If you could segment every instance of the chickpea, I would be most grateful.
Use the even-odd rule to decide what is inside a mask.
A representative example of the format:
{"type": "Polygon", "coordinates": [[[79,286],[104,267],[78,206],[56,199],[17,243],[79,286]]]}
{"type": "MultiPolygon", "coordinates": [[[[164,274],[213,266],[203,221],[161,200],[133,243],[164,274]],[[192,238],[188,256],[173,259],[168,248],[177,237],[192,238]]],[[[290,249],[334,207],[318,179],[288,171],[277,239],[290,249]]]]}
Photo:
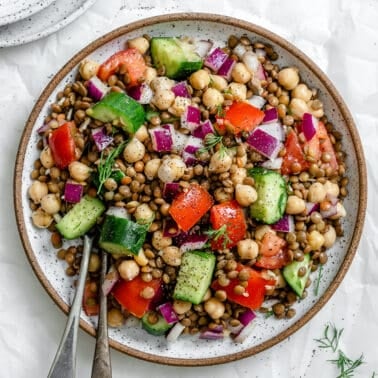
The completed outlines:
{"type": "Polygon", "coordinates": [[[225,306],[222,302],[217,299],[213,297],[204,302],[204,309],[208,314],[211,318],[215,320],[221,318],[225,312],[225,306]]]}
{"type": "Polygon", "coordinates": [[[175,97],[174,93],[170,90],[158,90],[160,91],[156,91],[152,101],[156,106],[158,109],[163,110],[167,110],[173,104],[175,97]]]}
{"type": "Polygon", "coordinates": [[[135,254],[134,259],[139,266],[144,266],[148,265],[148,259],[145,254],[143,249],[141,248],[138,253],[138,255],[136,255],[135,254]]]}
{"type": "Polygon", "coordinates": [[[307,102],[307,106],[311,114],[316,117],[319,118],[323,117],[324,113],[323,104],[318,100],[309,100],[311,101],[307,102]]]}
{"type": "Polygon", "coordinates": [[[93,170],[85,164],[82,163],[77,161],[73,161],[75,162],[70,163],[68,167],[70,174],[71,178],[76,181],[81,182],[85,181],[89,178],[90,174],[93,170]]]}
{"type": "Polygon", "coordinates": [[[51,193],[44,196],[41,201],[41,208],[48,214],[52,215],[58,213],[60,209],[61,205],[61,201],[59,197],[56,195],[51,193]]]}
{"type": "Polygon", "coordinates": [[[39,204],[44,196],[48,194],[48,188],[47,184],[39,181],[34,181],[29,188],[28,192],[29,196],[31,199],[35,204],[39,204]]]}
{"type": "Polygon", "coordinates": [[[175,246],[168,246],[164,248],[163,249],[161,255],[162,258],[166,264],[173,266],[180,266],[181,262],[181,256],[182,254],[179,248],[175,246]]]}
{"type": "Polygon", "coordinates": [[[209,86],[221,92],[225,90],[227,88],[228,84],[227,80],[221,76],[217,75],[210,75],[210,81],[209,86]]]}
{"type": "Polygon", "coordinates": [[[213,108],[217,106],[222,105],[224,101],[224,98],[221,92],[220,92],[216,89],[212,88],[208,88],[205,92],[202,97],[202,101],[204,105],[208,108],[213,108]]]}
{"type": "Polygon", "coordinates": [[[281,70],[278,74],[278,81],[281,86],[288,90],[292,90],[297,86],[299,82],[299,78],[298,71],[296,68],[292,67],[288,67],[281,70]]]}
{"type": "Polygon", "coordinates": [[[111,327],[120,327],[123,325],[124,321],[124,317],[122,313],[119,309],[115,308],[111,308],[108,312],[107,317],[108,326],[111,327]]]}
{"type": "Polygon", "coordinates": [[[244,63],[240,62],[239,62],[234,65],[234,66],[231,74],[233,79],[236,83],[240,83],[245,84],[249,81],[251,80],[251,74],[244,63]]]}
{"type": "Polygon", "coordinates": [[[88,266],[88,271],[93,273],[98,271],[100,269],[101,263],[99,255],[96,253],[91,253],[88,266]]]}
{"type": "Polygon", "coordinates": [[[312,95],[312,91],[308,88],[306,84],[301,83],[293,89],[291,93],[293,99],[294,98],[298,98],[303,100],[306,102],[307,102],[311,99],[312,95]]]}
{"type": "Polygon", "coordinates": [[[334,183],[330,182],[332,181],[327,180],[323,185],[324,188],[326,192],[326,194],[334,197],[338,197],[340,192],[340,190],[338,184],[334,183]]]}
{"type": "Polygon", "coordinates": [[[125,281],[130,281],[132,280],[139,275],[140,269],[139,265],[133,260],[125,260],[121,262],[121,263],[118,267],[118,271],[122,279],[127,280],[125,281]]]}
{"type": "Polygon", "coordinates": [[[314,230],[310,232],[307,237],[308,244],[311,248],[312,251],[318,250],[323,246],[324,242],[324,238],[322,234],[318,231],[316,230],[314,230]]]}
{"type": "Polygon", "coordinates": [[[142,37],[138,37],[127,41],[127,44],[129,48],[133,48],[137,49],[143,56],[146,53],[149,47],[149,42],[146,38],[142,37]]]}
{"type": "Polygon", "coordinates": [[[191,104],[191,100],[189,98],[177,96],[174,101],[173,105],[168,110],[173,114],[177,116],[179,116],[183,115],[187,107],[187,106],[191,104]]]}
{"type": "Polygon", "coordinates": [[[171,245],[172,245],[172,238],[163,236],[163,232],[160,230],[156,231],[155,231],[152,236],[152,243],[153,247],[157,250],[162,250],[162,249],[171,245]]]}
{"type": "Polygon", "coordinates": [[[266,225],[260,225],[262,226],[258,226],[255,231],[255,239],[259,241],[261,241],[266,233],[269,232],[274,232],[274,230],[272,230],[270,226],[266,225]]]}
{"type": "Polygon", "coordinates": [[[311,185],[308,192],[308,201],[315,203],[319,203],[323,201],[325,199],[326,195],[326,191],[323,185],[319,182],[316,182],[312,184],[311,185]]]}
{"type": "Polygon", "coordinates": [[[247,93],[247,89],[246,85],[234,82],[229,84],[228,89],[233,97],[234,100],[238,101],[242,101],[246,100],[247,93]]]}
{"type": "Polygon", "coordinates": [[[143,224],[147,224],[153,220],[155,216],[155,212],[150,208],[148,204],[144,203],[137,207],[134,213],[134,216],[138,223],[143,224]]]}
{"type": "Polygon", "coordinates": [[[47,146],[41,151],[40,158],[41,164],[47,169],[49,169],[53,167],[55,163],[52,154],[51,150],[49,146],[47,146]]]}
{"type": "Polygon", "coordinates": [[[161,181],[166,182],[171,182],[179,180],[185,173],[186,166],[184,162],[183,162],[181,158],[168,158],[164,160],[163,160],[159,168],[158,169],[158,176],[161,181]]]}
{"type": "Polygon", "coordinates": [[[173,308],[175,312],[179,315],[185,314],[187,312],[191,309],[193,303],[189,302],[175,299],[173,302],[173,308]]]}
{"type": "Polygon", "coordinates": [[[194,89],[201,90],[205,88],[209,85],[210,81],[210,77],[209,73],[205,70],[204,69],[200,69],[192,74],[189,78],[189,81],[191,85],[194,89]]]}
{"type": "Polygon", "coordinates": [[[231,167],[232,163],[232,159],[231,154],[227,151],[221,150],[216,151],[211,157],[209,167],[209,171],[213,173],[223,173],[229,171],[231,167]]]}
{"type": "Polygon", "coordinates": [[[144,78],[146,83],[150,85],[152,81],[156,78],[157,78],[157,70],[155,68],[147,66],[145,71],[144,78]]]}
{"type": "Polygon", "coordinates": [[[171,89],[175,83],[175,82],[167,77],[163,76],[159,76],[152,80],[150,84],[152,89],[156,92],[167,90],[171,90],[171,89]]]}
{"type": "Polygon", "coordinates": [[[328,230],[323,234],[324,242],[323,246],[326,248],[329,248],[333,246],[336,240],[336,232],[334,227],[330,225],[329,224],[328,230]]]}
{"type": "Polygon", "coordinates": [[[90,79],[97,74],[99,68],[99,64],[97,62],[90,60],[84,60],[81,64],[79,70],[81,76],[84,80],[88,80],[90,79]]]}
{"type": "Polygon", "coordinates": [[[293,98],[290,102],[289,107],[293,117],[295,118],[293,119],[299,120],[303,118],[303,114],[309,112],[309,109],[305,101],[301,99],[297,98],[293,98]]]}
{"type": "Polygon", "coordinates": [[[251,239],[246,239],[239,241],[237,244],[237,251],[241,259],[253,259],[257,258],[259,250],[258,244],[253,240],[251,239]]]}
{"type": "Polygon", "coordinates": [[[288,197],[288,198],[286,206],[286,212],[287,214],[291,214],[293,215],[302,213],[306,208],[305,201],[302,199],[294,195],[292,195],[288,197]]]}
{"type": "Polygon", "coordinates": [[[145,125],[143,125],[139,127],[139,128],[136,132],[134,136],[137,139],[141,142],[143,143],[144,142],[149,138],[149,136],[147,128],[145,125]]]}
{"type": "Polygon", "coordinates": [[[236,187],[237,184],[242,184],[244,180],[247,176],[247,172],[245,168],[237,168],[231,175],[231,179],[235,187],[236,187]]]}
{"type": "Polygon", "coordinates": [[[338,202],[336,206],[337,208],[337,213],[329,218],[333,220],[341,218],[346,216],[346,211],[343,205],[339,202],[338,202]]]}
{"type": "Polygon", "coordinates": [[[142,160],[146,150],[144,144],[140,142],[135,136],[126,146],[123,152],[123,156],[125,160],[129,163],[134,163],[140,160],[142,160]]]}
{"type": "Polygon", "coordinates": [[[153,180],[157,175],[159,168],[161,164],[161,160],[158,158],[148,160],[144,167],[144,173],[148,180],[153,180]]]}
{"type": "Polygon", "coordinates": [[[53,220],[53,217],[49,214],[46,213],[42,208],[38,208],[37,210],[32,213],[32,220],[34,225],[39,228],[46,228],[50,226],[53,220]]]}
{"type": "Polygon", "coordinates": [[[235,198],[236,200],[241,206],[246,207],[250,205],[257,200],[257,193],[255,189],[251,186],[249,185],[237,184],[235,188],[235,198]]]}

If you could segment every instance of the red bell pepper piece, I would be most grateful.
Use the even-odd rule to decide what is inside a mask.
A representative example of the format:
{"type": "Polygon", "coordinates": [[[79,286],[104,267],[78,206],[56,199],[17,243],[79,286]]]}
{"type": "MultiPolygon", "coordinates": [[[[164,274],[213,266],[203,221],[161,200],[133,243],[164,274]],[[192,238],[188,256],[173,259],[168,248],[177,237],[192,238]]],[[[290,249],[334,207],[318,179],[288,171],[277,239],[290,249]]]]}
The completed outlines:
{"type": "Polygon", "coordinates": [[[307,169],[309,164],[305,159],[303,151],[298,139],[297,132],[291,131],[287,136],[285,143],[285,148],[286,152],[283,158],[281,169],[281,174],[288,175],[292,173],[292,167],[293,163],[298,163],[300,167],[299,172],[303,171],[307,169]]]}
{"type": "Polygon", "coordinates": [[[210,221],[213,229],[217,230],[224,226],[226,226],[225,235],[220,236],[217,240],[213,239],[211,242],[211,248],[214,250],[234,247],[238,242],[244,238],[247,228],[243,210],[236,200],[231,200],[212,206],[210,213],[210,221]]]}
{"type": "Polygon", "coordinates": [[[114,287],[111,292],[114,297],[119,303],[125,309],[138,318],[141,318],[148,310],[152,301],[154,300],[154,297],[147,299],[142,297],[141,293],[145,288],[149,287],[153,289],[155,293],[159,293],[159,289],[162,283],[161,279],[154,279],[149,282],[143,281],[140,275],[130,281],[120,280],[114,287]]]}
{"type": "Polygon", "coordinates": [[[91,281],[87,281],[85,284],[82,303],[84,312],[88,316],[93,316],[98,315],[99,311],[99,305],[97,301],[97,287],[96,283],[91,281]]]}
{"type": "Polygon", "coordinates": [[[266,232],[261,242],[259,250],[259,256],[255,265],[255,266],[267,269],[279,269],[286,265],[290,262],[286,247],[286,241],[272,232],[266,232]]]}
{"type": "Polygon", "coordinates": [[[186,232],[195,225],[210,208],[213,204],[213,198],[204,188],[197,184],[192,184],[188,189],[178,194],[173,201],[169,210],[170,214],[180,228],[181,229],[186,232]]]}
{"type": "Polygon", "coordinates": [[[49,144],[56,166],[62,169],[67,167],[73,161],[77,160],[75,152],[75,143],[73,135],[76,129],[73,122],[67,122],[62,125],[56,129],[52,132],[49,138],[49,144]]]}
{"type": "Polygon", "coordinates": [[[143,81],[145,75],[146,67],[147,67],[144,59],[141,53],[137,49],[133,48],[129,48],[129,49],[118,52],[109,57],[104,63],[100,65],[97,75],[102,81],[107,82],[110,76],[115,73],[120,67],[122,64],[126,68],[129,81],[127,86],[135,86],[139,84],[143,81]]]}
{"type": "Polygon", "coordinates": [[[234,134],[238,134],[241,132],[247,132],[251,131],[259,125],[262,121],[265,116],[264,112],[250,104],[245,102],[234,102],[229,108],[225,109],[225,113],[224,120],[228,121],[226,127],[228,131],[234,134]]]}
{"type": "Polygon", "coordinates": [[[235,286],[240,284],[239,278],[231,279],[228,286],[221,286],[217,280],[213,281],[211,288],[214,290],[224,290],[227,295],[227,299],[231,301],[239,304],[253,310],[259,309],[264,301],[266,290],[265,285],[274,285],[276,280],[267,280],[262,277],[261,273],[249,267],[238,264],[237,270],[239,271],[243,269],[248,270],[250,274],[250,278],[248,280],[248,284],[245,288],[245,292],[242,294],[236,294],[234,290],[235,286]]]}

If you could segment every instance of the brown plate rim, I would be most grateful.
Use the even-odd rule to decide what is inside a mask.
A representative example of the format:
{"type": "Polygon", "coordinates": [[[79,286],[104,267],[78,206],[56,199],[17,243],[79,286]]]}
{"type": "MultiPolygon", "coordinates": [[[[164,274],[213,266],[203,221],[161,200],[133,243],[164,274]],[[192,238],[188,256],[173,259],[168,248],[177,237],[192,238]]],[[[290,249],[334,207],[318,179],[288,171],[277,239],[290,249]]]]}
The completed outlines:
{"type": "MultiPolygon", "coordinates": [[[[226,363],[254,355],[284,340],[308,322],[325,304],[331,297],[340,284],[350,266],[357,249],[361,237],[367,204],[367,177],[365,160],[362,146],[356,126],[346,105],[338,92],[330,80],[310,58],[289,42],[272,32],[262,27],[249,22],[222,15],[202,13],[175,13],[173,14],[155,16],[134,22],[116,29],[95,40],[76,54],[62,67],[45,88],[36,103],[27,121],[21,138],[16,160],[14,172],[14,203],[16,215],[17,225],[27,257],[37,277],[54,302],[67,314],[69,309],[46,278],[34,255],[26,230],[22,205],[21,184],[21,177],[26,147],[36,120],[43,106],[54,89],[69,72],[85,57],[104,44],[112,40],[142,27],[151,26],[155,24],[180,21],[199,21],[215,23],[222,23],[229,26],[240,28],[270,40],[275,44],[288,51],[305,65],[322,83],[327,89],[339,108],[352,139],[357,159],[360,197],[358,203],[359,222],[356,223],[348,251],[333,281],[326,292],[305,315],[283,332],[259,345],[252,347],[240,352],[210,358],[196,359],[175,358],[155,355],[132,348],[110,339],[110,345],[117,350],[137,358],[156,363],[180,366],[202,366],[226,363]]],[[[94,337],[96,330],[83,320],[79,320],[81,328],[94,337]]]]}

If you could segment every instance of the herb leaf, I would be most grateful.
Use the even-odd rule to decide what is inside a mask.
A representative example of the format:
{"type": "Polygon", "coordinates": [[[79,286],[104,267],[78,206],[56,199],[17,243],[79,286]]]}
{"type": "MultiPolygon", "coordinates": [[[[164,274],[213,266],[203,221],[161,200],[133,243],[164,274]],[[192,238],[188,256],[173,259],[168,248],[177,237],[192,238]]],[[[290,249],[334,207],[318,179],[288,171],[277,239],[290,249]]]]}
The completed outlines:
{"type": "Polygon", "coordinates": [[[323,265],[320,265],[320,266],[318,270],[318,275],[316,283],[314,289],[314,295],[317,296],[318,296],[319,292],[319,288],[320,282],[322,278],[323,274],[322,275],[323,271],[323,265]]]}
{"type": "Polygon", "coordinates": [[[97,193],[98,194],[100,193],[103,185],[107,179],[111,176],[112,172],[113,165],[116,158],[123,150],[127,142],[126,141],[120,144],[109,153],[108,156],[104,157],[104,151],[101,152],[100,162],[97,169],[98,169],[98,177],[99,183],[97,193]]]}
{"type": "Polygon", "coordinates": [[[334,352],[337,350],[340,338],[344,330],[344,329],[337,330],[339,329],[337,329],[334,324],[330,323],[326,325],[324,332],[323,338],[314,340],[318,342],[319,348],[330,349],[334,352]]]}
{"type": "Polygon", "coordinates": [[[334,360],[329,360],[329,361],[337,366],[340,372],[340,374],[336,377],[339,378],[350,378],[354,376],[355,370],[358,367],[363,363],[363,354],[357,359],[353,361],[348,357],[347,357],[343,351],[339,350],[338,353],[338,358],[334,360]]]}
{"type": "Polygon", "coordinates": [[[227,227],[225,223],[223,226],[222,226],[218,229],[214,229],[210,228],[209,230],[205,231],[205,234],[210,238],[215,241],[219,240],[222,236],[223,237],[223,241],[222,244],[223,248],[226,248],[227,244],[229,244],[231,241],[228,236],[227,231],[227,227]]]}

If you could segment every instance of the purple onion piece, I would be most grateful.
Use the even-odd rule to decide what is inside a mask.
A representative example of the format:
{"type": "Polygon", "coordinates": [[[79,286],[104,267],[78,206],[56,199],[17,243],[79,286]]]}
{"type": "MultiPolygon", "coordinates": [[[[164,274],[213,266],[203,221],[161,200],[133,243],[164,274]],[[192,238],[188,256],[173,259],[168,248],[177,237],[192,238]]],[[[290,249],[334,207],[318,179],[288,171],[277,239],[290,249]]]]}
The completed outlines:
{"type": "Polygon", "coordinates": [[[185,110],[184,114],[181,117],[181,123],[182,127],[186,128],[192,131],[199,126],[201,119],[201,112],[199,108],[191,105],[189,105],[185,110]]]}
{"type": "Polygon", "coordinates": [[[283,158],[281,157],[276,157],[278,158],[266,160],[262,164],[261,162],[261,166],[267,169],[276,170],[281,169],[283,158]]]}
{"type": "Polygon", "coordinates": [[[226,80],[230,80],[231,78],[231,76],[232,70],[236,62],[232,59],[228,57],[227,58],[220,68],[219,69],[217,73],[219,74],[217,75],[223,76],[226,80]]]}
{"type": "Polygon", "coordinates": [[[110,91],[110,87],[109,87],[100,80],[97,76],[93,76],[92,78],[88,80],[87,84],[88,96],[92,98],[95,101],[99,101],[110,91]]]}
{"type": "Polygon", "coordinates": [[[83,194],[83,186],[80,184],[70,182],[66,182],[65,186],[64,197],[65,201],[69,202],[70,203],[76,203],[80,202],[81,199],[83,194]]]}
{"type": "Polygon", "coordinates": [[[198,159],[196,158],[195,154],[185,151],[183,151],[182,154],[182,158],[186,166],[194,166],[198,163],[198,159]]]}
{"type": "Polygon", "coordinates": [[[180,246],[180,251],[183,252],[194,250],[202,249],[205,247],[207,240],[208,242],[208,237],[205,235],[195,234],[191,234],[193,235],[187,235],[186,239],[185,240],[180,246]]]}
{"type": "Polygon", "coordinates": [[[107,296],[111,291],[116,283],[118,282],[119,278],[119,274],[117,270],[116,270],[114,266],[112,266],[109,271],[106,275],[104,281],[102,285],[102,290],[105,296],[107,296]]]}
{"type": "Polygon", "coordinates": [[[172,150],[173,142],[173,137],[170,130],[166,128],[162,127],[156,127],[154,128],[149,130],[151,136],[153,149],[158,152],[168,152],[172,150]]]}
{"type": "Polygon", "coordinates": [[[281,142],[276,138],[267,133],[259,128],[256,128],[249,136],[246,141],[250,146],[262,155],[270,159],[275,159],[277,156],[282,146],[281,142]]]}
{"type": "Polygon", "coordinates": [[[239,315],[238,320],[244,325],[242,326],[246,326],[256,318],[256,314],[250,309],[246,309],[246,311],[245,311],[239,315]]]}
{"type": "Polygon", "coordinates": [[[273,107],[273,108],[268,109],[264,111],[265,115],[263,120],[262,123],[268,123],[276,121],[278,121],[278,113],[277,108],[273,107]]]}
{"type": "Polygon", "coordinates": [[[180,191],[180,186],[178,182],[169,182],[164,184],[162,196],[166,201],[171,202],[176,196],[180,191]]]}
{"type": "Polygon", "coordinates": [[[155,293],[155,294],[151,301],[149,306],[149,310],[156,310],[158,306],[162,304],[164,302],[165,298],[163,286],[159,286],[155,293]]]}
{"type": "Polygon", "coordinates": [[[320,213],[323,219],[329,218],[337,214],[337,204],[333,205],[331,203],[331,207],[327,210],[321,210],[320,213]]]}
{"type": "Polygon", "coordinates": [[[208,55],[208,54],[212,47],[214,43],[212,41],[208,40],[196,40],[194,44],[196,53],[202,58],[203,58],[208,55]]]}
{"type": "Polygon", "coordinates": [[[165,237],[175,237],[179,235],[180,234],[180,230],[178,226],[174,220],[170,218],[164,220],[163,235],[165,237]]]}
{"type": "Polygon", "coordinates": [[[302,123],[302,131],[307,141],[309,141],[313,138],[317,131],[318,125],[318,121],[312,114],[308,113],[304,113],[302,123]]]}
{"type": "Polygon", "coordinates": [[[184,148],[184,151],[189,153],[194,154],[200,149],[204,147],[203,140],[199,138],[193,136],[189,136],[189,137],[186,144],[184,148]]]}
{"type": "Polygon", "coordinates": [[[293,232],[294,230],[294,219],[292,215],[285,214],[281,219],[271,226],[275,231],[288,233],[289,232],[293,232]]]}
{"type": "Polygon", "coordinates": [[[256,71],[256,78],[261,81],[266,80],[267,77],[264,69],[261,63],[258,66],[257,70],[256,71]]]}
{"type": "Polygon", "coordinates": [[[98,150],[99,151],[101,151],[111,144],[114,138],[111,136],[106,134],[105,131],[105,127],[98,127],[100,128],[92,129],[92,136],[98,150]]]}
{"type": "Polygon", "coordinates": [[[179,320],[177,315],[173,308],[172,303],[170,302],[166,302],[166,303],[159,305],[157,308],[160,312],[163,317],[168,324],[173,324],[177,322],[179,320]]]}
{"type": "Polygon", "coordinates": [[[191,98],[191,96],[188,90],[187,84],[186,81],[181,81],[173,86],[171,89],[173,93],[174,93],[176,97],[180,97],[191,98]]]}
{"type": "Polygon", "coordinates": [[[282,142],[285,140],[285,133],[282,125],[278,120],[277,122],[273,122],[260,125],[258,128],[262,130],[282,142]]]}
{"type": "Polygon", "coordinates": [[[220,340],[224,338],[224,333],[216,332],[210,330],[206,330],[202,332],[201,332],[199,336],[200,339],[213,340],[220,340]]]}
{"type": "Polygon", "coordinates": [[[127,89],[127,94],[141,104],[149,104],[151,101],[153,97],[153,92],[150,86],[146,83],[143,83],[139,85],[131,88],[127,89]]]}
{"type": "Polygon", "coordinates": [[[228,54],[227,54],[222,50],[220,48],[216,48],[207,56],[204,62],[204,66],[205,66],[216,72],[217,72],[228,57],[228,54]]]}
{"type": "Polygon", "coordinates": [[[319,203],[306,202],[305,207],[306,205],[306,215],[311,215],[314,211],[318,211],[320,206],[319,203]]]}

